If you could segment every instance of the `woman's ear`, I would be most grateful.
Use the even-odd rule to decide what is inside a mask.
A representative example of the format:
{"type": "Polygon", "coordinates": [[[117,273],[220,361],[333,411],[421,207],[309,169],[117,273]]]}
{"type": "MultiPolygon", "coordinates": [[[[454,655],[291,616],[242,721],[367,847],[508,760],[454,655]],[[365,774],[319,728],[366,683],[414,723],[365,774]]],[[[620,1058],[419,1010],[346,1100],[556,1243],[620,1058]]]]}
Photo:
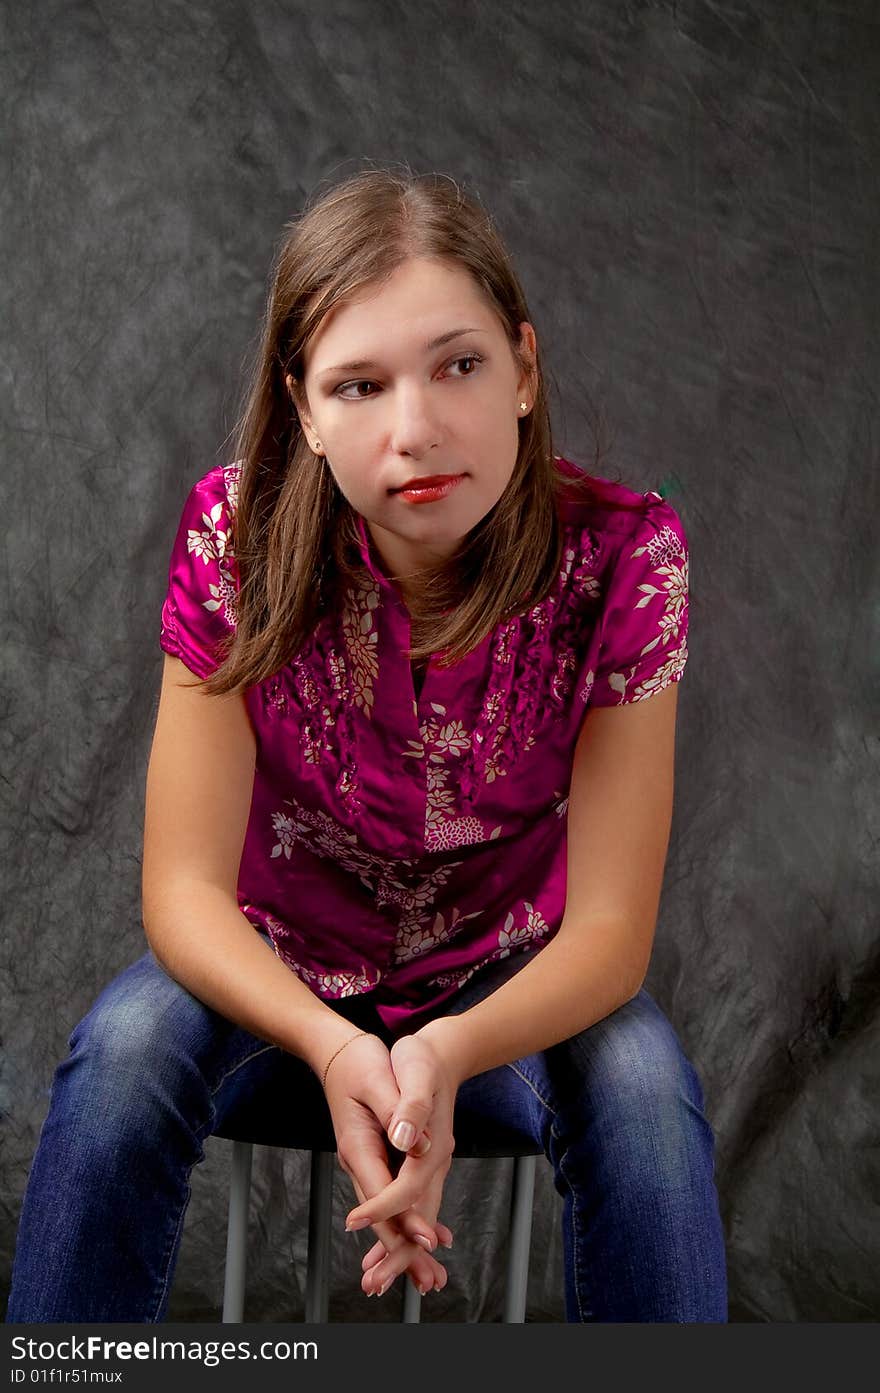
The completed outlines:
{"type": "Polygon", "coordinates": [[[297,414],[304,429],[311,430],[311,420],[308,413],[305,395],[300,385],[289,372],[285,377],[285,382],[293,407],[297,414]]]}
{"type": "Polygon", "coordinates": [[[520,325],[520,357],[527,365],[523,372],[518,385],[518,392],[527,392],[533,400],[537,390],[537,378],[536,374],[537,352],[536,338],[533,327],[529,322],[523,321],[520,325]]]}
{"type": "Polygon", "coordinates": [[[301,428],[308,444],[314,455],[322,455],[321,442],[317,439],[307,405],[307,400],[303,384],[299,382],[290,374],[285,374],[285,381],[294,409],[298,416],[301,428]]]}

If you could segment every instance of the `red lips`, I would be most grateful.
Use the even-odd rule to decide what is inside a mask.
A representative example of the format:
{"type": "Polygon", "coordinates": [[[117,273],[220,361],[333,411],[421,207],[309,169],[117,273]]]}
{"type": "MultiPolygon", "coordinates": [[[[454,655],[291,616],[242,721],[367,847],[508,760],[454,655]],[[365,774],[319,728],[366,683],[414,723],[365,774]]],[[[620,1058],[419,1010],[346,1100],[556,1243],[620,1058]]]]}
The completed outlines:
{"type": "Polygon", "coordinates": [[[461,476],[457,475],[439,475],[437,476],[427,476],[420,478],[414,478],[408,481],[403,485],[391,491],[393,492],[402,492],[410,489],[434,487],[439,487],[455,480],[461,476]]]}

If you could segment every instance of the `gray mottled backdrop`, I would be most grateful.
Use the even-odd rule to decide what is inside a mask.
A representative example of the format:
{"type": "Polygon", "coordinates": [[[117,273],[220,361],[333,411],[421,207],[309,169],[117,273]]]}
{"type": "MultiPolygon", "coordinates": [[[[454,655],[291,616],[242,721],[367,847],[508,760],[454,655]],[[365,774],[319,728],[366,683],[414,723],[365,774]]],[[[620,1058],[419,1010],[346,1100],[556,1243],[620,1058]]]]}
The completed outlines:
{"type": "MultiPolygon", "coordinates": [[[[300,3],[52,0],[23,5],[2,6],[3,491],[3,1064],[2,1281],[8,1282],[20,1201],[56,1067],[72,1028],[110,978],[145,949],[138,907],[144,780],[161,668],[158,632],[170,545],[188,487],[225,453],[277,237],[310,191],[374,161],[449,172],[482,197],[515,253],[551,377],[557,450],[588,462],[596,423],[605,431],[605,472],[670,496],[689,530],[692,568],[691,655],[680,696],[675,818],[649,988],[671,1018],[702,1077],[716,1133],[733,1321],[871,1321],[880,1317],[878,927],[878,654],[880,33],[876,0],[598,0],[594,3],[300,3]]],[[[460,1162],[447,1181],[447,1216],[457,1234],[447,1289],[424,1306],[425,1320],[498,1320],[508,1163],[460,1162]]],[[[307,1167],[301,1155],[256,1152],[247,1320],[302,1318],[307,1167]]],[[[213,1138],[195,1173],[169,1319],[214,1319],[220,1307],[229,1144],[213,1138]]],[[[561,1201],[541,1163],[528,1319],[562,1320],[561,1201]]],[[[351,1192],[338,1172],[333,1319],[394,1320],[400,1298],[367,1304],[358,1289],[357,1240],[340,1232],[351,1192]]]]}

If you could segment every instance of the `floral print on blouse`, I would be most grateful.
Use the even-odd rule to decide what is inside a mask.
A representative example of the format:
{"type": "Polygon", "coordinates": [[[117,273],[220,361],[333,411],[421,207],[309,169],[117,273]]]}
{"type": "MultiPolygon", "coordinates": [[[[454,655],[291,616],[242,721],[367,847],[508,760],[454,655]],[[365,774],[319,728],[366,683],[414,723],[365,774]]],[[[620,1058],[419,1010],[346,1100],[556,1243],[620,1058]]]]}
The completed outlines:
{"type": "MultiPolygon", "coordinates": [[[[561,505],[566,540],[557,584],[544,602],[496,627],[463,661],[444,671],[430,662],[417,697],[408,658],[409,617],[398,590],[383,571],[363,518],[358,519],[364,578],[349,590],[341,612],[324,617],[294,661],[244,694],[257,745],[254,786],[238,881],[238,907],[253,925],[268,934],[278,956],[318,995],[326,1000],[370,992],[383,1022],[397,1035],[413,1030],[441,1009],[478,968],[504,957],[538,952],[558,931],[565,906],[567,802],[575,743],[588,708],[642,701],[680,679],[688,656],[688,547],[681,521],[668,501],[602,480],[606,492],[645,509],[631,514],[567,496],[561,505]]],[[[160,645],[202,679],[216,669],[215,644],[234,623],[237,581],[230,526],[236,503],[240,463],[217,465],[195,483],[187,497],[171,553],[168,588],[161,615],[160,645]]],[[[559,460],[566,473],[579,474],[577,465],[559,460]]]]}

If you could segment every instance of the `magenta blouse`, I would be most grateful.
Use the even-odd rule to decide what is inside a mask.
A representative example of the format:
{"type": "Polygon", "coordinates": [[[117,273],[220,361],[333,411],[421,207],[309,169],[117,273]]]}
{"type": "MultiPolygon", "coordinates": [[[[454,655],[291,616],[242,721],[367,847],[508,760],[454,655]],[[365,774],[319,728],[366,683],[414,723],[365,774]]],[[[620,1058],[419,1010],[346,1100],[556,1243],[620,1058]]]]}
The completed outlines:
{"type": "MultiPolygon", "coordinates": [[[[565,552],[554,591],[533,609],[497,626],[465,660],[445,671],[430,663],[417,698],[408,657],[409,616],[396,588],[383,572],[363,518],[358,521],[366,573],[339,613],[323,619],[295,660],[244,694],[257,746],[254,786],[238,881],[238,904],[250,923],[267,933],[279,957],[323,1000],[370,992],[381,1019],[398,1036],[419,1027],[485,963],[540,950],[560,928],[566,897],[566,815],[574,747],[587,709],[644,700],[681,678],[688,654],[688,546],[680,519],[668,501],[602,480],[608,496],[645,504],[644,513],[614,512],[583,499],[564,501],[565,552]]],[[[186,500],[170,558],[168,591],[161,613],[161,647],[203,679],[217,668],[213,645],[234,622],[237,581],[230,530],[241,464],[217,465],[194,484],[186,500]]],[[[562,459],[566,473],[581,472],[562,459]]]]}

